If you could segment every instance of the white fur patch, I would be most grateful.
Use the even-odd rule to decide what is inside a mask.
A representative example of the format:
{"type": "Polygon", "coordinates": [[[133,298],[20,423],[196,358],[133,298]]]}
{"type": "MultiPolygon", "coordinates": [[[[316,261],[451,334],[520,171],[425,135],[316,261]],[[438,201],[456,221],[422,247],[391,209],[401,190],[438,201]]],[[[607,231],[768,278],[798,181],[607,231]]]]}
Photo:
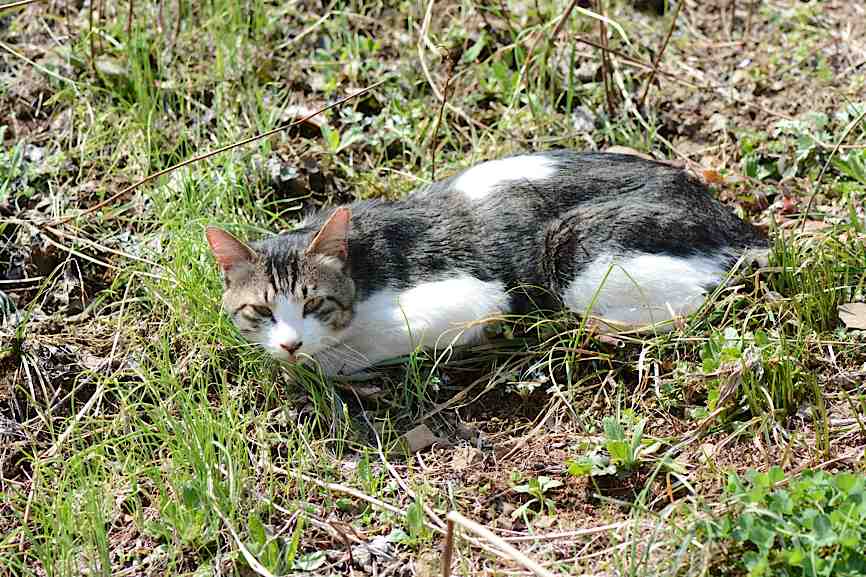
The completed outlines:
{"type": "Polygon", "coordinates": [[[282,345],[292,348],[301,342],[301,346],[296,352],[296,356],[313,355],[339,341],[336,335],[313,315],[303,318],[303,305],[294,299],[283,295],[278,295],[275,300],[274,307],[275,322],[269,323],[264,330],[259,342],[276,358],[283,360],[290,360],[290,354],[282,345]]]}
{"type": "Polygon", "coordinates": [[[726,274],[725,255],[721,254],[715,257],[679,257],[651,254],[633,254],[615,258],[611,255],[603,255],[592,262],[573,280],[561,296],[568,307],[576,312],[583,314],[592,306],[591,312],[597,316],[627,324],[642,325],[671,320],[671,311],[678,316],[688,314],[698,309],[705,299],[706,286],[717,282],[726,274]]]}
{"type": "Polygon", "coordinates": [[[459,271],[442,280],[424,283],[403,291],[387,289],[376,292],[367,299],[356,304],[355,317],[338,345],[315,356],[327,374],[341,373],[348,374],[383,360],[408,354],[419,348],[434,348],[443,350],[450,346],[477,341],[483,330],[480,321],[508,311],[509,298],[501,282],[485,282],[459,271]]]}
{"type": "Polygon", "coordinates": [[[273,309],[275,322],[270,323],[262,340],[262,344],[274,357],[285,360],[289,357],[288,353],[281,345],[292,347],[297,343],[304,341],[304,330],[301,305],[292,299],[281,295],[276,297],[273,309]]]}
{"type": "Polygon", "coordinates": [[[484,198],[504,183],[523,180],[534,181],[546,179],[554,175],[556,170],[556,162],[553,158],[542,155],[524,155],[484,162],[465,171],[456,179],[453,185],[455,189],[463,193],[471,200],[478,200],[484,198]]]}

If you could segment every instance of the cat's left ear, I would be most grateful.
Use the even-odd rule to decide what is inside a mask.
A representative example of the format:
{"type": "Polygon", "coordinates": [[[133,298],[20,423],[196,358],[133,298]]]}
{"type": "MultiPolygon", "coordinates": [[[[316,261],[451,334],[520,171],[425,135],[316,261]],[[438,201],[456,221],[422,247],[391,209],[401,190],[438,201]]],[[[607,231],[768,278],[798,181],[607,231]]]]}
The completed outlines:
{"type": "Polygon", "coordinates": [[[206,236],[214,256],[223,271],[226,280],[238,278],[242,276],[251,269],[256,258],[255,253],[245,244],[229,233],[216,227],[210,226],[206,230],[206,236]]]}
{"type": "Polygon", "coordinates": [[[338,207],[320,229],[306,250],[307,254],[313,254],[336,257],[345,263],[348,258],[348,238],[351,220],[351,210],[347,207],[338,207]]]}

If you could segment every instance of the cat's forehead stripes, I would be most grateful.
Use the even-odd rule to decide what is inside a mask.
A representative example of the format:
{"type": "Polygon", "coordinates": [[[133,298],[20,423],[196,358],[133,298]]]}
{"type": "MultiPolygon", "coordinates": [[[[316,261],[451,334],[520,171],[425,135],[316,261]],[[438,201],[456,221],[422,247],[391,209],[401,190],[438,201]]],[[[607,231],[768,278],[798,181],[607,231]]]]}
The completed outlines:
{"type": "Polygon", "coordinates": [[[556,173],[557,163],[555,158],[544,155],[523,155],[485,162],[467,170],[457,177],[453,184],[454,189],[458,190],[472,200],[479,200],[484,198],[502,185],[511,182],[524,180],[531,181],[543,180],[551,177],[556,173]]]}
{"type": "Polygon", "coordinates": [[[268,272],[277,294],[293,294],[300,279],[301,272],[300,259],[299,255],[292,253],[288,253],[279,259],[273,256],[269,259],[268,266],[268,272]]]}

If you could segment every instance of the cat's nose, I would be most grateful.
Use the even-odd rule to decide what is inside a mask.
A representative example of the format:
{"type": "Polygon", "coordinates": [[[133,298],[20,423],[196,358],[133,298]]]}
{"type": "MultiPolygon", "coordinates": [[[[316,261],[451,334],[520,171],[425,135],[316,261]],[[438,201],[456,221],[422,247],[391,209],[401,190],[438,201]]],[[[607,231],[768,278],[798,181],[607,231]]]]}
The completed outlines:
{"type": "Polygon", "coordinates": [[[291,360],[294,360],[295,354],[301,347],[304,344],[300,341],[295,342],[281,343],[280,347],[288,353],[291,360]]]}

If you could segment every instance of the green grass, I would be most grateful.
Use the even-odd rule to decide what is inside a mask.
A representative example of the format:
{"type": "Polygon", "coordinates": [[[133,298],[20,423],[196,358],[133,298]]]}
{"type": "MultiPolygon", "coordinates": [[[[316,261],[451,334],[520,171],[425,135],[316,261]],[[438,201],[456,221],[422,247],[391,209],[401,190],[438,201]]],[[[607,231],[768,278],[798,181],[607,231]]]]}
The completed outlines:
{"type": "MultiPolygon", "coordinates": [[[[614,60],[614,115],[608,115],[597,50],[574,39],[598,40],[597,21],[576,12],[555,39],[551,33],[568,2],[437,3],[425,27],[425,4],[369,2],[332,3],[327,14],[295,4],[214,1],[200,4],[137,2],[128,34],[126,3],[107,4],[103,14],[47,3],[1,13],[0,60],[0,265],[13,281],[0,286],[22,320],[0,327],[0,575],[152,575],[347,574],[351,547],[355,574],[366,574],[361,544],[385,540],[396,557],[372,556],[378,574],[417,575],[438,573],[442,518],[455,509],[506,536],[538,537],[513,543],[556,574],[699,575],[835,574],[771,552],[775,543],[817,558],[849,562],[864,541],[859,527],[866,423],[865,335],[839,323],[838,305],[865,299],[866,247],[863,236],[865,121],[860,121],[866,75],[847,44],[836,57],[824,50],[826,30],[857,18],[797,2],[762,5],[751,18],[753,45],[729,48],[745,32],[747,8],[739,5],[733,36],[711,8],[696,6],[681,17],[643,110],[633,107],[648,77],[621,57],[614,60]],[[241,340],[219,310],[220,280],[202,236],[206,224],[219,224],[248,237],[289,227],[310,209],[359,198],[395,197],[482,159],[550,147],[603,148],[617,144],[716,170],[727,179],[715,191],[748,219],[790,221],[770,227],[774,249],[766,268],[743,270],[683,326],[669,333],[598,336],[581,320],[562,314],[512,319],[493,329],[494,341],[443,362],[422,350],[382,369],[382,375],[359,388],[325,382],[317,373],[280,367],[241,340]],[[299,127],[177,170],[92,213],[75,215],[154,171],[298,118],[297,106],[314,109],[383,79],[378,89],[323,116],[324,128],[299,127]],[[450,443],[417,456],[405,455],[402,435],[422,422],[450,443]],[[442,120],[430,81],[443,90],[450,52],[456,61],[442,120]],[[837,541],[815,545],[815,516],[827,515],[837,541]],[[615,527],[556,540],[544,534],[611,525],[615,527]],[[738,96],[702,85],[737,81],[738,96]],[[810,205],[804,230],[789,223],[810,205]],[[794,215],[783,206],[783,194],[796,199],[794,215]],[[68,304],[84,293],[84,313],[68,304]],[[274,161],[286,180],[272,180],[274,161]],[[578,126],[588,110],[594,126],[578,126]]],[[[612,48],[651,63],[671,20],[635,12],[627,3],[609,2],[606,10],[630,40],[609,34],[612,48]]],[[[515,571],[513,562],[457,537],[454,574],[515,571]]]]}

